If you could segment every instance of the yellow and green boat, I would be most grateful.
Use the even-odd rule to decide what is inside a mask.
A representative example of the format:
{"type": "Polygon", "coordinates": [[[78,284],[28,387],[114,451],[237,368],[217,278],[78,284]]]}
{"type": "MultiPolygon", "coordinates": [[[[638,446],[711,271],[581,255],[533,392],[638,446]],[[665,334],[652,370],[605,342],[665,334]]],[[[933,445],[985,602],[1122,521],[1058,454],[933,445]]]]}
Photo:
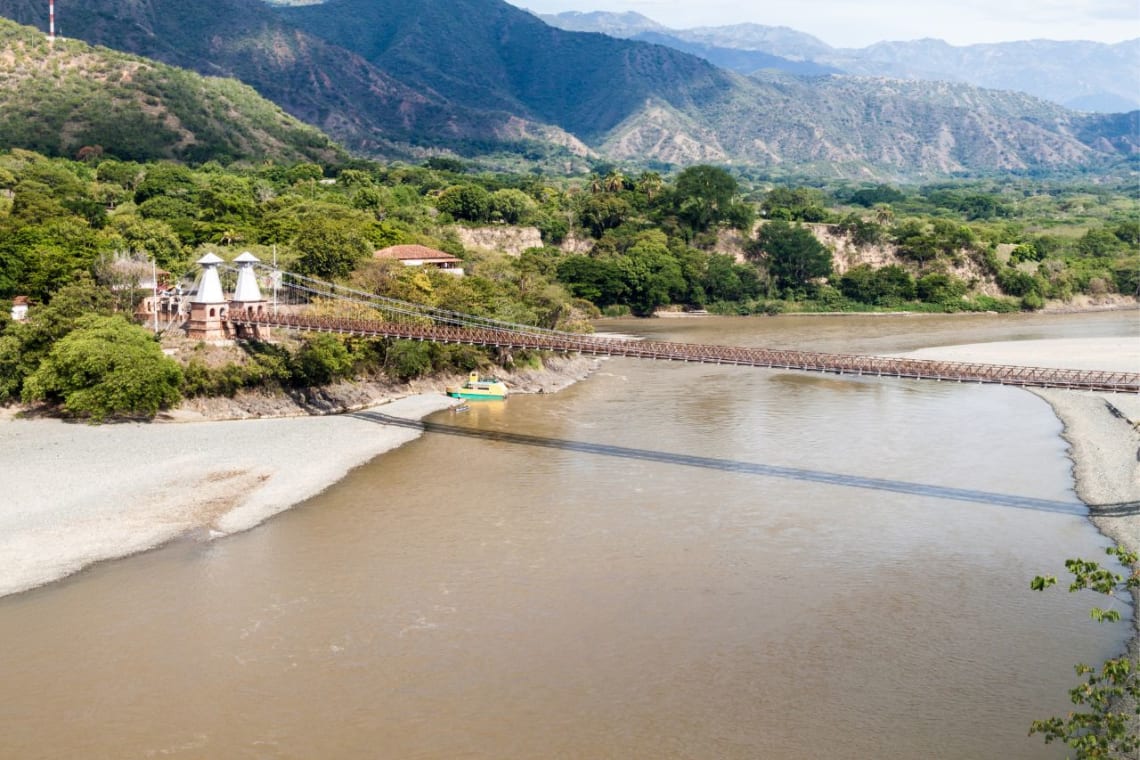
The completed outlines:
{"type": "Polygon", "coordinates": [[[506,398],[508,393],[506,385],[500,380],[493,378],[480,378],[478,372],[472,372],[466,382],[460,386],[453,386],[446,389],[447,395],[454,398],[471,399],[501,400],[506,398]]]}

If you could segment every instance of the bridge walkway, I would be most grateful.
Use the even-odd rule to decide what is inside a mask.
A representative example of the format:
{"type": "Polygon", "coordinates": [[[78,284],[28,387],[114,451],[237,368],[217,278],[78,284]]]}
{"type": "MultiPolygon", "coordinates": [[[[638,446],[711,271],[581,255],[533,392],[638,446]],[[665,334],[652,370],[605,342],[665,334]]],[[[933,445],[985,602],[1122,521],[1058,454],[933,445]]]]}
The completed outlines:
{"type": "Polygon", "coordinates": [[[226,316],[232,324],[247,327],[263,326],[308,331],[445,343],[671,361],[720,364],[838,374],[1007,385],[1025,387],[1057,388],[1130,393],[1140,393],[1140,373],[1016,366],[803,351],[655,341],[630,340],[525,328],[481,327],[321,317],[284,313],[272,314],[235,309],[226,316]]]}

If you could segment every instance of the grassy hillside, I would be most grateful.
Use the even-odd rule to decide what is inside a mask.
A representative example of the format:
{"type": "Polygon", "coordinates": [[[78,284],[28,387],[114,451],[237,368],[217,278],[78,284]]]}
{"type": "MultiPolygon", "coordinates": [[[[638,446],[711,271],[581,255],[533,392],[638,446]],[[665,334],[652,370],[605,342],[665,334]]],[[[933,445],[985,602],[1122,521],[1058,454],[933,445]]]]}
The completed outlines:
{"type": "Polygon", "coordinates": [[[22,147],[49,155],[74,156],[84,148],[126,159],[147,160],[166,158],[192,161],[250,159],[305,160],[327,162],[345,154],[321,132],[292,118],[245,85],[229,79],[208,78],[132,56],[69,40],[48,41],[42,33],[0,18],[0,148],[22,147]]]}

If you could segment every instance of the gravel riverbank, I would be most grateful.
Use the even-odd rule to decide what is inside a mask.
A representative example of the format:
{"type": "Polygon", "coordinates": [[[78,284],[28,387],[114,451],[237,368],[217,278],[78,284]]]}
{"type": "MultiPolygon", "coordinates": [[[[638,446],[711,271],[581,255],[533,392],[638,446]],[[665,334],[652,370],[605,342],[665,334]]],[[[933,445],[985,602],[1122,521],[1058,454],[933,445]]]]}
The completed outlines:
{"type": "MultiPolygon", "coordinates": [[[[250,394],[231,399],[193,400],[154,423],[124,423],[95,426],[47,418],[24,420],[0,408],[0,471],[4,488],[0,496],[0,596],[19,592],[62,578],[96,562],[141,552],[188,534],[208,539],[248,529],[331,486],[356,467],[419,436],[413,429],[379,425],[341,412],[382,406],[384,414],[416,420],[459,403],[443,394],[444,387],[461,378],[445,378],[399,386],[381,383],[347,383],[313,394],[286,396],[250,394]]],[[[583,378],[598,365],[595,358],[550,356],[541,368],[520,369],[503,375],[516,393],[555,392],[583,378]]]]}
{"type": "MultiPolygon", "coordinates": [[[[381,426],[345,414],[226,422],[188,422],[181,424],[113,424],[92,426],[51,419],[0,422],[0,472],[4,472],[4,491],[0,508],[0,595],[11,594],[53,581],[97,561],[134,554],[192,532],[207,537],[244,530],[330,486],[357,466],[416,437],[414,429],[381,426]]],[[[450,400],[439,394],[403,397],[385,406],[384,413],[415,420],[450,406],[450,400]]]]}

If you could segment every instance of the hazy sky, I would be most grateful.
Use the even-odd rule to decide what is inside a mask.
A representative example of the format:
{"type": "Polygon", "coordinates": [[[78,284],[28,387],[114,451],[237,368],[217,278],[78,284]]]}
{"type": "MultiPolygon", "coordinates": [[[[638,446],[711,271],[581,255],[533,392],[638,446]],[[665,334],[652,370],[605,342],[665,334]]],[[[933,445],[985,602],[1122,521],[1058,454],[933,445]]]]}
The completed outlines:
{"type": "Polygon", "coordinates": [[[956,45],[1041,38],[1061,40],[1084,39],[1112,43],[1140,36],[1140,0],[767,0],[750,2],[739,0],[507,0],[513,4],[541,13],[602,10],[615,12],[634,11],[674,28],[752,23],[773,26],[786,26],[815,36],[835,47],[861,47],[880,40],[908,40],[934,36],[956,45]]]}

